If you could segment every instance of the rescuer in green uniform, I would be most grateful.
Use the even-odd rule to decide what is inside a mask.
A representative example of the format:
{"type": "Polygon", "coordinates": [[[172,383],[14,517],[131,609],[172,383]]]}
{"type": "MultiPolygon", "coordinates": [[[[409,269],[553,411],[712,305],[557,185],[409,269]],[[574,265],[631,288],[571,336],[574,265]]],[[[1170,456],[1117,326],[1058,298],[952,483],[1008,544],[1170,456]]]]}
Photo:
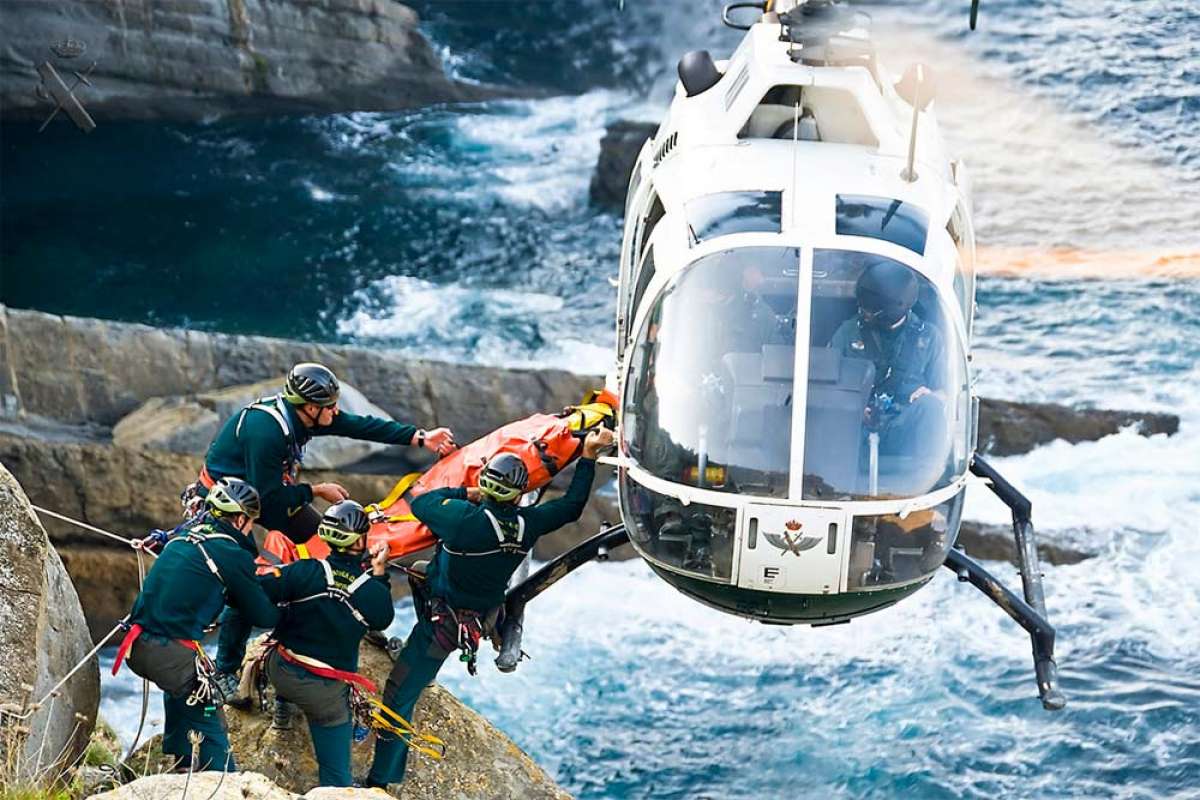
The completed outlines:
{"type": "Polygon", "coordinates": [[[212,665],[198,642],[226,604],[236,607],[250,624],[271,628],[280,614],[256,580],[254,559],[257,550],[250,532],[260,507],[259,495],[250,484],[236,478],[224,478],[213,484],[206,497],[207,513],[190,524],[169,541],[147,575],[127,621],[129,628],[112,669],[115,676],[125,655],[132,670],[163,689],[164,720],[163,752],[176,756],[183,767],[236,770],[220,708],[226,697],[212,679],[212,665]],[[198,763],[192,763],[189,730],[203,734],[198,763]]]}
{"type": "MultiPolygon", "coordinates": [[[[389,676],[383,697],[384,705],[409,722],[421,691],[435,678],[447,656],[459,648],[473,673],[475,650],[481,637],[491,634],[497,625],[509,579],[540,538],[580,518],[589,497],[599,451],[612,443],[613,433],[601,428],[588,434],[569,489],[563,496],[534,507],[518,508],[515,504],[524,491],[529,475],[523,462],[510,452],[494,456],[480,474],[478,487],[435,489],[414,499],[410,510],[439,539],[425,579],[413,581],[417,621],[389,676]]],[[[367,785],[382,787],[403,780],[409,747],[403,739],[380,730],[367,785]]]]}
{"type": "Polygon", "coordinates": [[[225,422],[207,450],[200,484],[225,476],[241,477],[257,489],[262,499],[263,512],[259,522],[265,528],[279,530],[299,544],[315,534],[322,515],[310,505],[316,496],[334,504],[348,498],[348,492],[337,483],[305,484],[297,480],[304,447],[315,436],[338,436],[381,443],[419,446],[442,456],[454,449],[453,435],[447,427],[426,432],[408,424],[338,410],[340,384],[330,369],[316,363],[300,363],[291,368],[282,393],[253,402],[225,422]]]}
{"type": "Polygon", "coordinates": [[[369,572],[364,572],[363,559],[369,520],[361,505],[347,499],[328,508],[318,528],[318,536],[332,548],[328,560],[304,559],[293,563],[261,579],[266,595],[286,609],[271,638],[275,643],[264,660],[265,671],[276,691],[276,727],[287,727],[287,700],[299,706],[306,716],[318,762],[320,786],[351,786],[350,754],[353,724],[350,693],[355,685],[374,693],[374,685],[357,673],[360,641],[368,630],[382,630],[391,624],[394,614],[387,571],[387,546],[380,543],[372,554],[369,572]]]}
{"type": "MultiPolygon", "coordinates": [[[[298,482],[298,472],[305,445],[315,436],[338,436],[390,444],[414,444],[442,455],[454,449],[453,435],[447,427],[426,432],[410,425],[338,410],[340,384],[330,369],[316,363],[300,363],[291,368],[282,393],[255,401],[226,421],[209,447],[196,491],[200,495],[211,481],[227,475],[242,478],[255,487],[262,498],[262,513],[259,523],[269,529],[279,530],[299,544],[315,535],[322,515],[311,506],[314,496],[335,504],[348,498],[348,492],[335,482],[310,485],[298,482]]],[[[252,626],[233,609],[222,616],[217,661],[219,684],[229,689],[234,688],[252,626]]]]}

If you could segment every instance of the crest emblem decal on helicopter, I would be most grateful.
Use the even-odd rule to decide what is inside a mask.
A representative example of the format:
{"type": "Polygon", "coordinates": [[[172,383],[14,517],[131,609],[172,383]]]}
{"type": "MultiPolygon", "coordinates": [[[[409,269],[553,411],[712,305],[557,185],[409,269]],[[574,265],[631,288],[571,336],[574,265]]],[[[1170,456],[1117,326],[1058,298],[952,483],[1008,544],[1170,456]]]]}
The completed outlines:
{"type": "Polygon", "coordinates": [[[770,544],[785,553],[792,553],[799,557],[802,552],[814,548],[822,538],[818,536],[805,536],[801,534],[802,523],[795,520],[788,520],[784,526],[786,530],[782,533],[776,533],[764,532],[764,536],[770,544]]]}

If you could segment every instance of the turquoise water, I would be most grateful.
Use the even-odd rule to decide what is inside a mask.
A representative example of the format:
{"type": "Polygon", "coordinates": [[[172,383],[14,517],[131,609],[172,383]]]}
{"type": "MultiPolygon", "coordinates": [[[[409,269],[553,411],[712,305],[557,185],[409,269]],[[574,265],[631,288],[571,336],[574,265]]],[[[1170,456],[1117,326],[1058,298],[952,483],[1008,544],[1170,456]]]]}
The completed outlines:
{"type": "MultiPolygon", "coordinates": [[[[636,562],[589,565],[531,606],[526,645],[534,658],[509,677],[485,667],[474,680],[451,662],[442,679],[535,757],[573,794],[588,798],[867,797],[1200,797],[1200,478],[1200,282],[1116,276],[1105,278],[981,278],[975,359],[985,396],[1179,412],[1180,434],[1146,439],[1130,431],[1079,446],[1056,442],[997,465],[1033,499],[1035,520],[1048,537],[1084,544],[1100,555],[1080,564],[1044,570],[1068,709],[1049,715],[1037,703],[1027,637],[980,594],[946,573],[901,605],[835,629],[777,628],[747,623],[691,603],[636,562]]],[[[607,366],[618,220],[587,204],[587,184],[605,122],[627,116],[654,118],[667,95],[675,57],[688,47],[735,41],[693,3],[596,3],[530,4],[515,25],[504,3],[418,3],[449,68],[463,78],[550,88],[555,97],[411,112],[177,126],[104,124],[86,141],[64,126],[42,136],[9,125],[0,130],[0,250],[3,302],[58,311],[391,346],[416,355],[493,363],[547,364],[599,371],[607,366]],[[274,304],[239,302],[246,288],[274,304]]],[[[1055,5],[984,0],[980,32],[965,34],[965,4],[927,1],[872,8],[890,50],[928,58],[943,78],[942,122],[974,172],[981,243],[1036,251],[1050,246],[1200,252],[1200,50],[1200,17],[1190,3],[1065,0],[1055,5]]],[[[105,688],[104,713],[130,736],[137,702],[128,675],[105,688]]],[[[1002,524],[1006,511],[986,493],[971,488],[966,514],[1002,524]]]]}

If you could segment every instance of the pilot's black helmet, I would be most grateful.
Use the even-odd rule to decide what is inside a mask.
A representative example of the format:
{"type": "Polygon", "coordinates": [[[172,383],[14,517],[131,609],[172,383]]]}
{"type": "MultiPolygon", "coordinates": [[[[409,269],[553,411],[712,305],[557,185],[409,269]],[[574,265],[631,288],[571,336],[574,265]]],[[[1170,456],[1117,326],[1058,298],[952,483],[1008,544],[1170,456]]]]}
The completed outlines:
{"type": "Polygon", "coordinates": [[[916,273],[901,263],[890,260],[878,260],[868,266],[859,277],[856,287],[856,297],[863,320],[878,327],[892,327],[906,315],[916,302],[919,288],[916,273]]]}

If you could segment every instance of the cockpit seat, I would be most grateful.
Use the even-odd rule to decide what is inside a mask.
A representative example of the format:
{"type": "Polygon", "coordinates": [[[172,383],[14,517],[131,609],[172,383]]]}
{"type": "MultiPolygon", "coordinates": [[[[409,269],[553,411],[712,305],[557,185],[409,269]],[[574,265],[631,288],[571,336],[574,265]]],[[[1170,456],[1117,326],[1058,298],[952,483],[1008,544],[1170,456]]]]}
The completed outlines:
{"type": "Polygon", "coordinates": [[[809,376],[805,436],[805,474],[820,476],[823,482],[841,492],[857,491],[866,465],[860,463],[863,456],[863,416],[874,381],[874,365],[870,360],[846,357],[828,348],[810,348],[809,376]]]}

